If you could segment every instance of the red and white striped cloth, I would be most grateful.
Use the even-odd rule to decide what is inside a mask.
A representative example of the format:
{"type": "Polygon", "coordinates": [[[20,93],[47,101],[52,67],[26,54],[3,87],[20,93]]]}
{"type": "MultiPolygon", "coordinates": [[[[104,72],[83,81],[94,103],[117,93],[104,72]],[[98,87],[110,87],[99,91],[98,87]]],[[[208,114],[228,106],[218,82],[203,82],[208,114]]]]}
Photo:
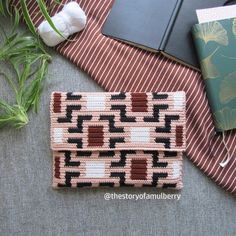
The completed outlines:
{"type": "MultiPolygon", "coordinates": [[[[59,45],[56,50],[86,72],[102,87],[107,91],[140,91],[144,92],[175,91],[185,91],[187,98],[187,157],[208,176],[224,189],[232,193],[236,194],[236,164],[235,160],[236,152],[236,131],[231,131],[227,132],[225,140],[230,153],[233,157],[225,168],[220,167],[220,163],[227,157],[227,151],[223,143],[221,135],[214,135],[213,140],[211,136],[214,134],[214,128],[210,110],[206,96],[204,83],[199,72],[177,63],[160,55],[145,51],[114,40],[104,36],[101,33],[101,28],[108,14],[114,0],[76,0],[89,18],[85,29],[81,32],[72,36],[73,41],[67,41],[59,45]]],[[[35,25],[38,26],[42,20],[42,17],[37,6],[36,0],[28,0],[28,6],[35,25]]],[[[56,6],[51,10],[51,16],[60,10],[62,6],[56,6]]],[[[19,6],[19,0],[13,0],[14,5],[19,6]]],[[[64,0],[63,3],[70,2],[68,0],[64,0]]]]}

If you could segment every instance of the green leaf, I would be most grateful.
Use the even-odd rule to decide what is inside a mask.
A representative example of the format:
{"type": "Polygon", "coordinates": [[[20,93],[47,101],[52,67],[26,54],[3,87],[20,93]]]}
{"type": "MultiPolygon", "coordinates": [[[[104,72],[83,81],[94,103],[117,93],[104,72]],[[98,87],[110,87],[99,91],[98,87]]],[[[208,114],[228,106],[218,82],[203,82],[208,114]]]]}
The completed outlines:
{"type": "Polygon", "coordinates": [[[3,127],[7,125],[10,125],[16,128],[21,128],[27,124],[28,124],[29,121],[28,116],[24,108],[20,106],[16,105],[14,106],[13,106],[10,112],[2,115],[0,115],[0,127],[3,127]]]}
{"type": "MultiPolygon", "coordinates": [[[[15,97],[15,104],[8,104],[5,100],[0,100],[0,127],[8,125],[17,128],[21,128],[29,122],[27,113],[32,107],[36,113],[38,110],[38,106],[43,85],[43,81],[45,80],[48,66],[48,64],[51,60],[50,55],[45,50],[43,45],[39,39],[24,33],[16,33],[14,28],[10,34],[3,34],[3,39],[0,43],[0,61],[3,60],[13,68],[11,75],[2,72],[3,77],[13,89],[15,97]]],[[[17,25],[17,18],[14,24],[12,25],[17,25]]]]}
{"type": "Polygon", "coordinates": [[[9,4],[9,0],[0,0],[0,14],[4,15],[5,16],[10,15],[9,4]]]}
{"type": "Polygon", "coordinates": [[[61,4],[62,0],[55,0],[53,1],[57,4],[61,4]]]}
{"type": "Polygon", "coordinates": [[[11,16],[12,20],[14,23],[12,28],[12,32],[15,32],[17,28],[19,25],[20,17],[18,9],[15,7],[14,8],[14,17],[13,15],[11,16]]]}
{"type": "Polygon", "coordinates": [[[6,78],[6,80],[9,84],[13,91],[14,91],[15,95],[17,95],[17,91],[16,87],[14,83],[9,77],[9,76],[2,72],[0,72],[0,76],[1,74],[5,80],[6,78]]]}
{"type": "Polygon", "coordinates": [[[41,0],[36,0],[44,17],[47,21],[53,30],[62,37],[65,38],[65,37],[56,27],[51,19],[50,15],[48,13],[47,8],[43,1],[41,0]]]}
{"type": "Polygon", "coordinates": [[[34,35],[37,37],[36,29],[33,23],[29,14],[26,2],[26,0],[20,0],[22,9],[22,14],[23,12],[24,19],[29,29],[32,33],[34,35]]]}

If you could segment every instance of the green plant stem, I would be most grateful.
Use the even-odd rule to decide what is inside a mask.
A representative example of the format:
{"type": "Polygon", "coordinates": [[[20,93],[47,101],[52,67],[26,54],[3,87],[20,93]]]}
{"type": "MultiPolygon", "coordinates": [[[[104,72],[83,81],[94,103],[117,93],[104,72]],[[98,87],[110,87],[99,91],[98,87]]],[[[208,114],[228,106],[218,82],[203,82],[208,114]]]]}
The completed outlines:
{"type": "Polygon", "coordinates": [[[17,128],[21,128],[26,125],[29,121],[27,113],[32,107],[36,113],[38,111],[38,107],[40,96],[43,86],[43,81],[45,80],[48,68],[48,65],[51,60],[51,56],[46,52],[40,40],[40,39],[24,34],[13,32],[9,34],[3,33],[4,40],[0,44],[0,60],[10,65],[13,69],[13,75],[9,75],[4,72],[0,72],[1,77],[7,81],[14,93],[15,100],[15,104],[10,104],[4,100],[0,100],[0,128],[9,125],[17,128]]]}
{"type": "MultiPolygon", "coordinates": [[[[27,0],[19,0],[20,2],[21,13],[26,24],[33,35],[25,34],[21,34],[16,31],[18,27],[20,19],[19,9],[10,5],[10,0],[0,0],[0,15],[7,16],[13,21],[11,33],[7,35],[3,28],[0,24],[0,33],[2,33],[4,40],[0,42],[0,61],[9,64],[13,69],[14,75],[13,77],[8,75],[4,72],[0,72],[3,78],[7,81],[14,93],[15,100],[15,104],[10,104],[5,101],[0,99],[0,127],[8,125],[18,128],[21,128],[29,122],[27,113],[32,107],[36,113],[37,112],[41,91],[42,93],[43,83],[46,77],[48,66],[51,60],[51,56],[46,51],[42,42],[39,38],[36,28],[33,23],[27,4],[27,0]]],[[[55,31],[56,32],[63,37],[60,31],[57,29],[52,21],[44,0],[36,0],[39,9],[39,13],[41,13],[55,31]]],[[[61,4],[61,0],[54,0],[54,4],[61,4]]]]}

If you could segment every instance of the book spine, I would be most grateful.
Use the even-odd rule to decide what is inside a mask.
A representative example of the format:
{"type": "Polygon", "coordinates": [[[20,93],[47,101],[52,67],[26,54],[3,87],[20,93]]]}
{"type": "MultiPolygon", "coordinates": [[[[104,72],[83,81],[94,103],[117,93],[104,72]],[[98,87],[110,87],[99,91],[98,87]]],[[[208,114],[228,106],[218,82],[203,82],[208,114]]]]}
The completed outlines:
{"type": "Polygon", "coordinates": [[[164,51],[165,48],[168,41],[169,35],[170,35],[176,19],[178,15],[179,10],[180,10],[183,0],[178,0],[176,3],[176,5],[173,12],[167,27],[165,33],[161,42],[160,49],[160,51],[164,51]]]}

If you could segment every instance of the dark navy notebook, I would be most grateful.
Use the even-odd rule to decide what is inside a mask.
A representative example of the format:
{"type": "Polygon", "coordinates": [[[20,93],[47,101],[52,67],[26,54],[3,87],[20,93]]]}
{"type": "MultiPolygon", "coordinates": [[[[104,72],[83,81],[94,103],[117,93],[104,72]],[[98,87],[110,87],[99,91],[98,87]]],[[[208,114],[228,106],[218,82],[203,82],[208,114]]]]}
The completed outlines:
{"type": "Polygon", "coordinates": [[[115,0],[110,13],[103,26],[102,33],[105,35],[151,51],[160,52],[173,59],[195,68],[199,68],[197,57],[193,44],[193,40],[191,34],[191,29],[193,25],[197,23],[196,13],[196,9],[219,6],[224,4],[226,0],[115,0]]]}

